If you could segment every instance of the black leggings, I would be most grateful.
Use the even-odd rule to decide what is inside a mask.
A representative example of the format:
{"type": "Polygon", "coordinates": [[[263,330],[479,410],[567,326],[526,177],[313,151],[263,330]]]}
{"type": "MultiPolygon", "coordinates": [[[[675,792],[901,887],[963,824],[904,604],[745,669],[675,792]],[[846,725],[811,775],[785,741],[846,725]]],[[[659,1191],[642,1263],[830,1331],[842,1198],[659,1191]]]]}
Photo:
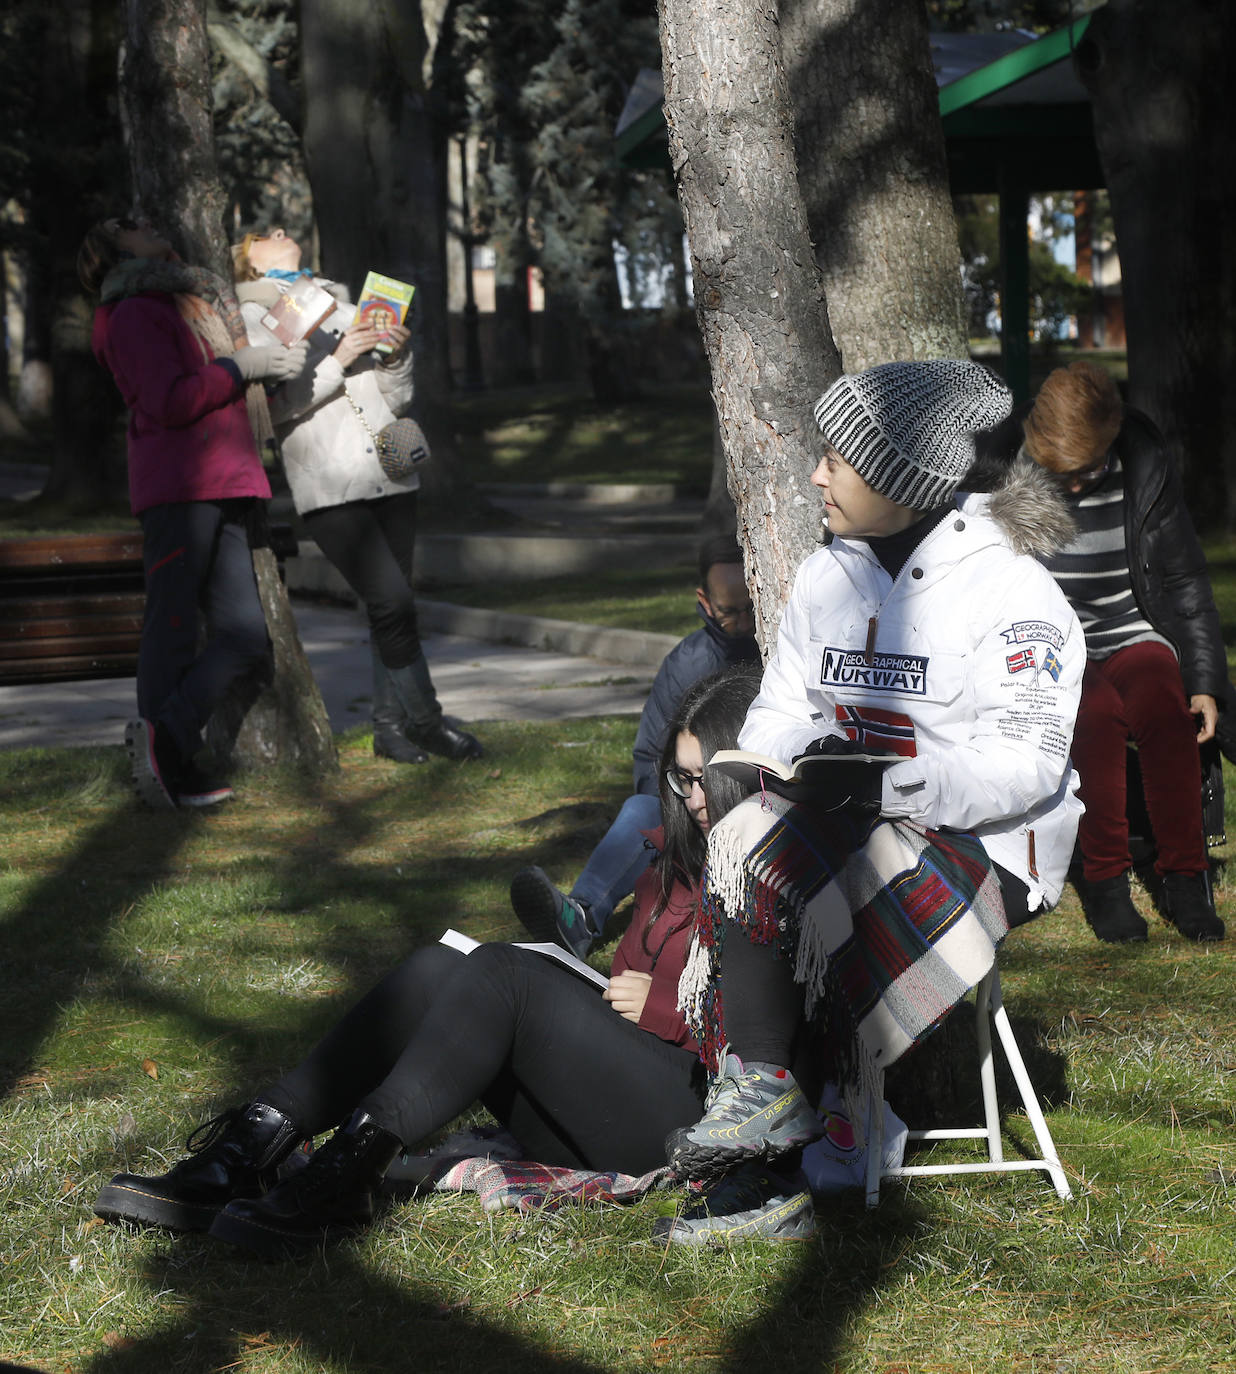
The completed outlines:
{"type": "Polygon", "coordinates": [[[536,954],[503,944],[487,944],[466,956],[439,944],[420,949],[364,997],[311,1051],[298,1067],[257,1097],[290,1117],[307,1136],[335,1127],[358,1105],[410,1147],[447,1124],[478,1099],[512,1132],[530,1157],[544,1163],[641,1174],[665,1164],[664,1140],[670,1129],[695,1123],[702,1113],[703,1072],[695,1053],[666,1043],[617,1014],[592,986],[536,954]]]}
{"type": "Polygon", "coordinates": [[[365,606],[373,640],[384,667],[395,670],[409,666],[420,656],[421,648],[412,580],[417,508],[417,491],[387,497],[344,503],[307,512],[303,517],[307,531],[365,606]]]}

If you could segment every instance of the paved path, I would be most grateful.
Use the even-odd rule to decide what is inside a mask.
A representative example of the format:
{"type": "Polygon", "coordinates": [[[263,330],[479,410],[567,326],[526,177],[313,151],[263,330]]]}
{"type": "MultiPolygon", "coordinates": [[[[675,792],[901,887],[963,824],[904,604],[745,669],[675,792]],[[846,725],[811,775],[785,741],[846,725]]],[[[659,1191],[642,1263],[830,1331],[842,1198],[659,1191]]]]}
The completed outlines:
{"type": "MultiPolygon", "coordinates": [[[[654,668],[450,635],[430,634],[424,641],[443,708],[465,721],[506,720],[541,720],[610,713],[639,713],[651,684],[654,668]]],[[[0,747],[83,745],[120,743],[125,722],[135,713],[135,684],[131,678],[0,687],[0,747]]],[[[297,602],[293,603],[301,638],[326,704],[333,728],[338,731],[369,720],[371,672],[367,625],[358,611],[297,602]]]]}

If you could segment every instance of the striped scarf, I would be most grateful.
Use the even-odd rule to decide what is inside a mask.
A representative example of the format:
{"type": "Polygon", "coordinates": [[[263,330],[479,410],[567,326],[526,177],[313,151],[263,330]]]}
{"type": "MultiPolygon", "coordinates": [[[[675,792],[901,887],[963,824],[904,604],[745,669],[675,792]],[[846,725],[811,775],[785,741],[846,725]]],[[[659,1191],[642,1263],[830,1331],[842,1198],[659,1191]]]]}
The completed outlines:
{"type": "Polygon", "coordinates": [[[702,1058],[715,1071],[724,1050],[724,1013],[719,973],[728,921],[736,922],[755,943],[775,945],[778,954],[794,961],[794,979],[805,987],[805,1015],[830,1035],[854,1119],[861,1119],[857,1107],[876,1087],[880,1073],[926,1036],[994,965],[996,946],[1008,931],[998,881],[980,841],[968,833],[930,831],[908,821],[863,821],[768,794],[746,799],[710,831],[699,916],[679,988],[679,1006],[702,1048],[702,1058]]]}

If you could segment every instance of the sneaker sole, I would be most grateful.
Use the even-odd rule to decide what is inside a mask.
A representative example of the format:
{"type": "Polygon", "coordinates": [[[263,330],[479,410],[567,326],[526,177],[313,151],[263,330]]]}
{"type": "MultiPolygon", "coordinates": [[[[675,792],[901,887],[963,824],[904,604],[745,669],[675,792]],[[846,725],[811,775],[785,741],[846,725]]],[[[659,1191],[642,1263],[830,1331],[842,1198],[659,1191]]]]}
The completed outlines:
{"type": "Polygon", "coordinates": [[[142,717],[127,723],[125,731],[125,746],[130,760],[131,778],[141,800],[153,809],[176,809],[177,803],[164,782],[160,773],[154,751],[154,726],[142,717]]]}
{"type": "Polygon", "coordinates": [[[512,908],[518,919],[535,941],[542,943],[555,943],[581,959],[586,959],[599,938],[589,935],[582,941],[573,941],[563,929],[558,919],[561,905],[558,889],[538,867],[532,873],[520,872],[512,881],[509,895],[512,908]]]}
{"type": "Polygon", "coordinates": [[[701,1246],[756,1241],[778,1242],[811,1240],[818,1232],[811,1199],[797,1195],[787,1198],[774,1209],[732,1225],[714,1225],[708,1221],[685,1221],[681,1218],[662,1218],[654,1223],[653,1239],[670,1243],[701,1246]]]}
{"type": "Polygon", "coordinates": [[[666,1156],[671,1169],[681,1178],[711,1183],[739,1165],[751,1163],[769,1163],[796,1149],[810,1144],[824,1134],[822,1125],[819,1130],[780,1139],[766,1137],[749,1143],[715,1140],[692,1140],[689,1128],[679,1128],[669,1134],[666,1141],[666,1156]]]}
{"type": "Polygon", "coordinates": [[[176,1202],[160,1195],[142,1191],[131,1186],[109,1184],[103,1188],[93,1207],[95,1214],[108,1221],[158,1227],[176,1232],[204,1232],[209,1230],[221,1208],[176,1202]]]}

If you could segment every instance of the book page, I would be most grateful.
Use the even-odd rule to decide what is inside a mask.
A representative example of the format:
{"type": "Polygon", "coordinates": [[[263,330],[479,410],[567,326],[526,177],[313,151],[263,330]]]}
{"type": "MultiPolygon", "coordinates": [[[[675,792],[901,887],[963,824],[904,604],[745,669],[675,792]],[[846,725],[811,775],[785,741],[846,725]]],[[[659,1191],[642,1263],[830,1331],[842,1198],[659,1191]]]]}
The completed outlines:
{"type": "MultiPolygon", "coordinates": [[[[552,943],[536,943],[514,942],[514,947],[531,951],[558,964],[595,985],[600,990],[607,989],[609,980],[602,974],[559,945],[552,943]]],[[[466,954],[479,947],[479,942],[450,927],[440,938],[439,942],[466,954]]]]}

